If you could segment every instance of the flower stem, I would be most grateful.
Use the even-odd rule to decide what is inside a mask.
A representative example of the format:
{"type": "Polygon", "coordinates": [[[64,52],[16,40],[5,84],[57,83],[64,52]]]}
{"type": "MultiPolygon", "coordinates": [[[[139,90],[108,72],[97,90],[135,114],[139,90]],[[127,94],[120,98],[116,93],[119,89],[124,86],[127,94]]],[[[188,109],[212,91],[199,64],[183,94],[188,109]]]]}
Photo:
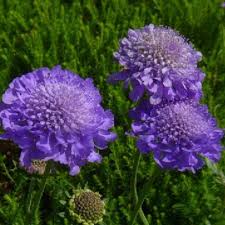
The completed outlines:
{"type": "Polygon", "coordinates": [[[5,174],[9,179],[12,183],[15,183],[14,179],[13,179],[8,170],[3,160],[1,162],[2,166],[5,171],[5,174]]]}
{"type": "Polygon", "coordinates": [[[134,198],[134,201],[135,205],[137,204],[138,200],[137,187],[136,189],[137,181],[137,174],[140,161],[141,155],[139,152],[135,157],[134,166],[134,174],[132,184],[132,190],[134,198]]]}
{"type": "Polygon", "coordinates": [[[32,176],[29,187],[28,194],[26,202],[26,212],[28,216],[31,212],[31,205],[33,197],[34,192],[33,192],[35,185],[35,178],[33,177],[32,176]]]}
{"type": "MultiPolygon", "coordinates": [[[[137,205],[139,201],[138,201],[137,184],[137,175],[140,162],[141,156],[142,155],[138,152],[135,158],[134,167],[134,173],[132,185],[132,191],[133,193],[135,206],[137,205]]],[[[136,214],[133,219],[135,221],[137,213],[140,213],[139,214],[139,215],[144,225],[149,225],[148,221],[147,220],[141,207],[142,206],[138,207],[138,209],[136,214]]]]}
{"type": "Polygon", "coordinates": [[[29,224],[32,224],[32,222],[35,217],[36,220],[40,203],[45,189],[48,177],[49,171],[50,171],[50,167],[49,163],[47,163],[44,175],[43,174],[42,178],[38,191],[33,195],[33,191],[35,183],[35,179],[33,178],[32,177],[29,189],[27,205],[26,214],[27,212],[27,220],[29,224]]]}
{"type": "Polygon", "coordinates": [[[140,212],[140,210],[145,199],[149,193],[149,187],[151,187],[153,182],[154,182],[154,178],[153,178],[151,179],[145,183],[142,190],[137,203],[134,210],[133,216],[131,221],[131,225],[133,225],[135,221],[137,214],[139,213],[140,216],[139,210],[140,212]]]}
{"type": "Polygon", "coordinates": [[[48,175],[50,171],[50,165],[51,164],[47,163],[44,175],[42,178],[41,185],[40,183],[40,188],[36,195],[34,203],[33,210],[34,214],[36,214],[39,208],[40,203],[45,189],[48,177],[48,175]]]}

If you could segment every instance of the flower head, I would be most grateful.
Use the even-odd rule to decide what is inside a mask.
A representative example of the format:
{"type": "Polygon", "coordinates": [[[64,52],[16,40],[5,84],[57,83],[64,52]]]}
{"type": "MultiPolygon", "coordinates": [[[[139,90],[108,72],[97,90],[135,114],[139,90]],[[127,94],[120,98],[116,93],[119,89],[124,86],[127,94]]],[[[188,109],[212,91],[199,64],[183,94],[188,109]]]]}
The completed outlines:
{"type": "Polygon", "coordinates": [[[93,225],[98,223],[102,221],[105,211],[104,206],[105,208],[105,204],[103,200],[101,200],[101,196],[99,193],[91,191],[92,190],[86,189],[88,190],[80,190],[76,191],[70,200],[69,204],[69,208],[70,214],[76,221],[76,222],[80,223],[84,225],[93,225]]]}
{"type": "Polygon", "coordinates": [[[35,173],[41,175],[43,175],[45,172],[46,166],[46,162],[41,160],[32,160],[32,162],[29,168],[26,168],[27,171],[31,174],[35,173]]]}
{"type": "Polygon", "coordinates": [[[155,161],[163,168],[177,169],[180,171],[189,170],[194,171],[202,167],[204,163],[201,157],[206,157],[213,162],[219,161],[221,149],[220,142],[223,136],[223,133],[221,129],[217,128],[215,119],[208,113],[207,107],[191,101],[185,101],[173,102],[166,104],[152,107],[144,101],[144,102],[131,112],[131,116],[135,121],[132,125],[132,131],[134,135],[138,137],[137,146],[142,153],[146,153],[153,152],[155,161]]]}
{"type": "Polygon", "coordinates": [[[115,73],[110,76],[109,81],[114,82],[120,80],[124,80],[132,85],[133,90],[130,94],[130,98],[134,101],[139,100],[146,90],[150,97],[150,103],[155,105],[160,103],[164,99],[168,100],[181,99],[189,97],[198,99],[201,95],[201,82],[204,76],[202,72],[197,67],[197,63],[201,58],[201,53],[194,50],[190,43],[189,43],[181,36],[176,32],[170,28],[166,28],[161,26],[155,26],[151,24],[140,29],[133,30],[129,29],[127,37],[121,40],[118,52],[114,53],[115,57],[124,68],[122,72],[115,73]]]}
{"type": "Polygon", "coordinates": [[[0,111],[0,118],[6,134],[0,135],[5,139],[11,139],[22,149],[20,161],[23,166],[29,168],[33,160],[51,160],[58,161],[69,166],[71,175],[77,174],[81,166],[89,162],[99,162],[102,158],[95,150],[95,148],[103,149],[107,147],[107,142],[115,140],[115,134],[108,131],[113,125],[113,114],[109,111],[104,111],[100,104],[101,98],[99,91],[95,88],[91,79],[83,79],[67,70],[62,70],[60,66],[57,66],[52,69],[42,68],[26,74],[21,77],[14,79],[4,94],[2,100],[0,111]]]}

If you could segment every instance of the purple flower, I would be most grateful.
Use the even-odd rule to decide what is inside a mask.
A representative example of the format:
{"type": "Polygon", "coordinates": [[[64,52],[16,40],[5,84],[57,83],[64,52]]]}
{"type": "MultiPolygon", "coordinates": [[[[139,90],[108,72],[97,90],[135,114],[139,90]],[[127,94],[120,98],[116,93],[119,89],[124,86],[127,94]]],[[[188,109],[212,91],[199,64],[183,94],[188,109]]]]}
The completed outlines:
{"type": "Polygon", "coordinates": [[[22,149],[20,160],[22,166],[29,168],[34,160],[53,160],[69,166],[71,175],[79,174],[80,168],[88,162],[100,162],[101,156],[95,151],[95,147],[99,149],[106,149],[108,141],[113,141],[116,135],[108,130],[114,126],[113,114],[108,110],[104,111],[100,104],[101,98],[99,91],[95,88],[91,79],[83,79],[67,70],[62,70],[60,66],[57,66],[52,69],[42,68],[26,74],[21,77],[14,79],[4,94],[0,108],[0,117],[5,133],[0,137],[3,139],[11,139],[22,149]]]}
{"type": "Polygon", "coordinates": [[[222,8],[225,8],[225,2],[222,2],[221,5],[222,8]]]}
{"type": "Polygon", "coordinates": [[[179,101],[155,106],[151,106],[147,101],[143,101],[139,106],[130,112],[131,117],[135,120],[132,124],[132,134],[138,137],[137,146],[142,153],[146,153],[153,152],[154,158],[157,164],[162,168],[177,169],[180,171],[189,170],[193,172],[203,166],[204,162],[201,157],[206,157],[213,162],[215,162],[219,160],[221,152],[221,147],[220,142],[223,136],[223,133],[221,129],[217,128],[215,119],[208,112],[207,107],[196,102],[188,100],[190,101],[179,101]]]}
{"type": "Polygon", "coordinates": [[[108,81],[114,83],[124,79],[126,87],[130,83],[132,87],[130,98],[134,101],[138,101],[146,91],[150,97],[150,103],[154,105],[159,104],[163,99],[171,101],[171,100],[187,98],[194,98],[199,99],[201,96],[201,82],[205,76],[197,67],[197,63],[201,58],[201,53],[194,50],[190,43],[189,43],[181,36],[176,32],[170,28],[166,28],[161,26],[155,26],[151,24],[140,29],[133,30],[129,29],[127,37],[121,40],[118,52],[114,53],[115,57],[124,68],[124,70],[120,72],[111,75],[108,81]]]}

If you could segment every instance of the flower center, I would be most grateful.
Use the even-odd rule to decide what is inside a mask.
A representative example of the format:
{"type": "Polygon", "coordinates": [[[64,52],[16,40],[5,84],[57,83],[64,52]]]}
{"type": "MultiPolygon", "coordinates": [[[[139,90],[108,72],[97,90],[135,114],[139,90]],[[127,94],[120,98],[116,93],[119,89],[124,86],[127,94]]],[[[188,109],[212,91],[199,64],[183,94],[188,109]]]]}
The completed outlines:
{"type": "Polygon", "coordinates": [[[75,87],[67,83],[60,82],[56,82],[49,80],[44,83],[40,83],[30,95],[26,100],[26,114],[29,118],[33,125],[40,126],[44,128],[55,130],[62,129],[66,131],[77,130],[77,131],[84,130],[88,127],[98,126],[101,121],[100,115],[94,112],[101,109],[96,106],[96,102],[93,101],[93,93],[85,91],[85,89],[82,85],[78,85],[75,87]]]}
{"type": "Polygon", "coordinates": [[[81,194],[77,197],[75,198],[75,202],[76,210],[80,215],[83,219],[87,220],[96,221],[102,218],[104,210],[104,204],[99,195],[93,192],[89,191],[81,194]]]}
{"type": "Polygon", "coordinates": [[[145,59],[152,61],[155,65],[162,67],[181,68],[187,68],[190,60],[189,61],[190,52],[189,54],[190,49],[186,47],[186,45],[182,37],[177,36],[177,34],[171,30],[169,30],[161,28],[155,28],[155,29],[149,32],[144,32],[142,33],[143,37],[144,46],[146,46],[144,51],[138,53],[143,55],[145,59]]]}
{"type": "Polygon", "coordinates": [[[192,105],[188,105],[184,103],[177,103],[177,104],[166,106],[157,110],[158,115],[156,123],[157,136],[160,142],[173,143],[179,144],[181,142],[183,143],[188,142],[191,137],[197,136],[203,134],[208,131],[209,125],[206,119],[205,120],[201,114],[200,115],[192,105]]]}

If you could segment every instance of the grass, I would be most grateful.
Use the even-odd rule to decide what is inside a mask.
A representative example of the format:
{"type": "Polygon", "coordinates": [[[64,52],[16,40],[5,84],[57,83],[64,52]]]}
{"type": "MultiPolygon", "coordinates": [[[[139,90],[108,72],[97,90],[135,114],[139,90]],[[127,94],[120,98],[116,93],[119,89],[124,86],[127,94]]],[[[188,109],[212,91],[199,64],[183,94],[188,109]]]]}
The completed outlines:
{"type": "MultiPolygon", "coordinates": [[[[40,67],[52,67],[58,64],[79,74],[83,77],[92,77],[96,86],[100,89],[103,99],[103,106],[112,110],[115,116],[115,130],[120,138],[104,152],[104,158],[102,163],[98,165],[88,165],[82,168],[80,175],[73,177],[69,177],[67,168],[59,167],[56,173],[48,179],[45,192],[39,210],[32,223],[36,225],[63,225],[72,224],[67,212],[68,195],[72,193],[73,188],[88,186],[90,189],[100,192],[107,201],[107,211],[102,224],[107,225],[129,225],[129,210],[133,202],[133,198],[130,194],[131,173],[136,149],[134,140],[124,134],[130,127],[130,121],[127,115],[132,105],[128,100],[127,94],[120,85],[110,86],[105,82],[110,73],[118,71],[119,67],[113,58],[113,52],[117,50],[119,40],[126,35],[129,28],[136,28],[151,23],[169,26],[177,30],[191,41],[196,48],[203,53],[203,61],[199,65],[207,75],[203,85],[204,93],[203,103],[208,104],[210,112],[217,118],[220,127],[225,128],[225,9],[220,7],[221,2],[216,0],[172,0],[168,1],[160,0],[79,0],[57,0],[53,1],[47,0],[9,0],[0,0],[0,93],[2,94],[9,84],[15,77],[40,67]]],[[[173,171],[162,171],[150,189],[148,199],[144,202],[143,209],[149,222],[153,225],[225,225],[225,185],[218,182],[217,175],[209,168],[205,168],[194,175],[189,173],[181,173],[173,171]]],[[[24,222],[24,213],[27,206],[27,197],[31,176],[18,167],[18,149],[6,155],[2,147],[0,155],[0,225],[29,225],[24,222]]],[[[146,179],[151,173],[154,163],[151,156],[143,156],[141,162],[138,177],[138,185],[142,186],[146,179]]],[[[225,154],[218,165],[219,169],[225,172],[225,154]]],[[[41,182],[38,175],[32,191],[37,191],[41,182]]],[[[143,224],[137,219],[136,225],[143,224]]]]}

